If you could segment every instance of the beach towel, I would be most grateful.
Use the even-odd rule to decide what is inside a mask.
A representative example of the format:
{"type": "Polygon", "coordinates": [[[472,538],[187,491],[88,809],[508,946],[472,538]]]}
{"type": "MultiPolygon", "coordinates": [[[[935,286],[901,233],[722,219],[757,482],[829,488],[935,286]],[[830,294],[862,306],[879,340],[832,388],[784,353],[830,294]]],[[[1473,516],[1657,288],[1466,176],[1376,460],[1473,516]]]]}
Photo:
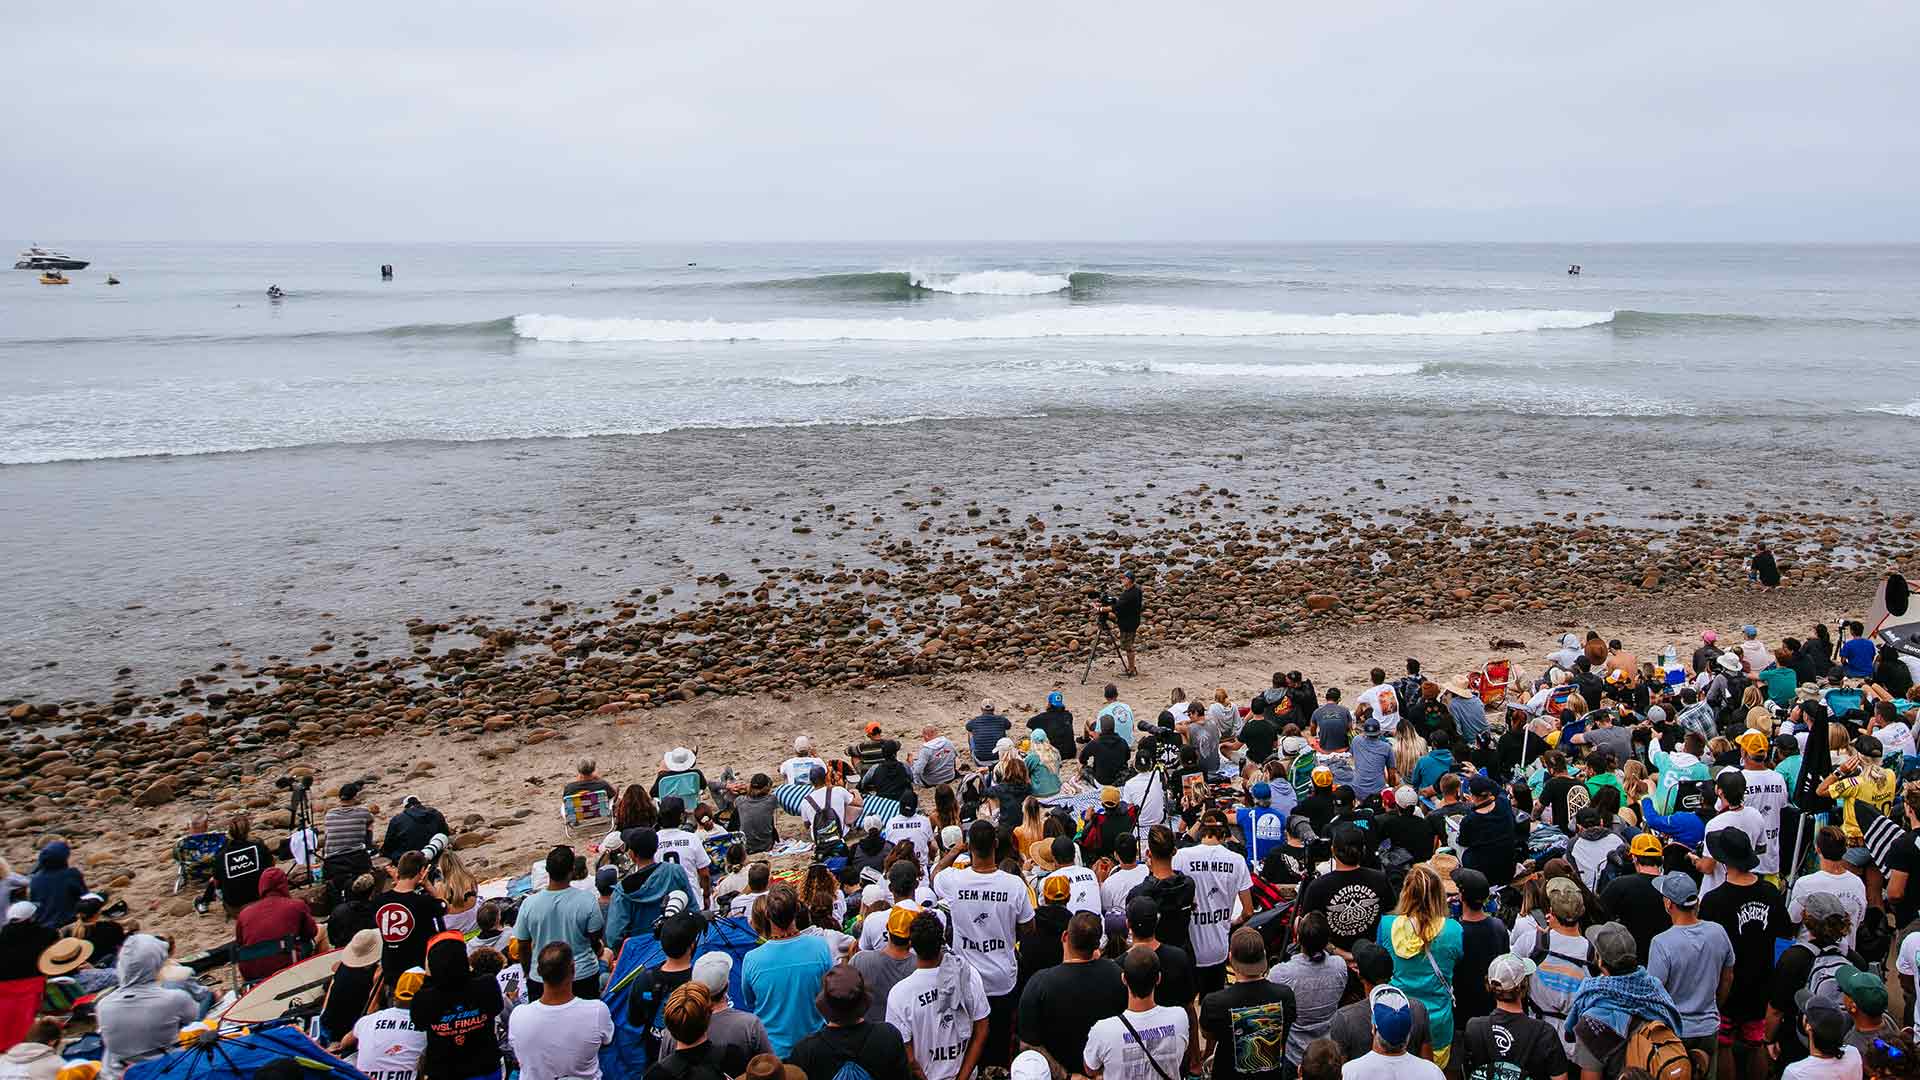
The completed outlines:
{"type": "MultiPolygon", "coordinates": [[[[883,825],[900,814],[900,803],[895,799],[875,795],[863,797],[861,818],[874,817],[883,825]]],[[[789,813],[797,815],[804,800],[813,789],[807,783],[787,783],[776,788],[773,793],[778,805],[789,813]]]]}

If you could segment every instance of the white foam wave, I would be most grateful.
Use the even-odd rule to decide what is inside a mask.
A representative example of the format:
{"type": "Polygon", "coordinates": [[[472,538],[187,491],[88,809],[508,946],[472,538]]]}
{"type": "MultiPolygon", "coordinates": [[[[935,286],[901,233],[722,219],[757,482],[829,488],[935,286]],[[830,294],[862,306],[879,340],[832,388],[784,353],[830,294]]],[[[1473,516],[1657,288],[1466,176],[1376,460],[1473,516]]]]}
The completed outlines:
{"type": "Polygon", "coordinates": [[[859,376],[850,374],[830,375],[785,375],[772,377],[772,382],[781,385],[797,387],[847,386],[859,381],[859,376]]]}
{"type": "Polygon", "coordinates": [[[1417,363],[1387,364],[1348,364],[1320,363],[1281,365],[1230,363],[1149,362],[1145,369],[1150,373],[1203,377],[1270,378],[1282,379],[1305,378],[1335,379],[1403,376],[1420,374],[1423,366],[1417,363]]]}
{"type": "Polygon", "coordinates": [[[855,340],[905,342],[1116,337],[1195,337],[1218,338],[1298,335],[1417,336],[1472,336],[1587,327],[1612,322],[1612,311],[1535,310],[1531,309],[1371,314],[1316,314],[1142,306],[1064,308],[1019,312],[974,319],[829,319],[795,318],[742,322],[708,320],[594,319],[528,313],[514,317],[514,331],[520,338],[553,342],[674,342],[771,341],[816,342],[855,340]]]}
{"type": "Polygon", "coordinates": [[[933,274],[914,269],[908,271],[910,283],[913,287],[930,291],[954,294],[1015,296],[1042,295],[1067,290],[1072,283],[1066,274],[1045,274],[1016,270],[992,270],[955,274],[933,274]]]}
{"type": "Polygon", "coordinates": [[[1901,405],[1878,405],[1866,407],[1864,411],[1874,412],[1905,417],[1920,417],[1920,399],[1901,405]]]}

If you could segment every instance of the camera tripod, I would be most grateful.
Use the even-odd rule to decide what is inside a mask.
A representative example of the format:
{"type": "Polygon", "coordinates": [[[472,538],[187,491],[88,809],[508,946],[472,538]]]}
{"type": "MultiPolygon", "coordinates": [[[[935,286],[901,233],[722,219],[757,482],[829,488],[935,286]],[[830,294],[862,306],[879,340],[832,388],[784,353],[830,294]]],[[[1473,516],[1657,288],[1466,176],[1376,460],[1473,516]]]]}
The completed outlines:
{"type": "Polygon", "coordinates": [[[1085,668],[1080,684],[1084,685],[1088,682],[1092,668],[1101,651],[1103,641],[1116,659],[1125,661],[1118,639],[1112,626],[1103,615],[1096,613],[1090,617],[1090,636],[1089,649],[1085,668]]]}

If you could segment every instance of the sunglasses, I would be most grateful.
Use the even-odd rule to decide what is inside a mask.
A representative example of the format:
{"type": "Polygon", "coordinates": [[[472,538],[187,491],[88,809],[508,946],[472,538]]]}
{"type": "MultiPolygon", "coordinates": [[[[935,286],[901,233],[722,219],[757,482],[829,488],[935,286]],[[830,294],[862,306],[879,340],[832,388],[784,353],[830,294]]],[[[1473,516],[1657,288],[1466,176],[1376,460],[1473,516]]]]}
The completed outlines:
{"type": "Polygon", "coordinates": [[[1875,1038],[1872,1045],[1893,1060],[1898,1060],[1905,1056],[1905,1051],[1901,1048],[1882,1039],[1875,1038]]]}

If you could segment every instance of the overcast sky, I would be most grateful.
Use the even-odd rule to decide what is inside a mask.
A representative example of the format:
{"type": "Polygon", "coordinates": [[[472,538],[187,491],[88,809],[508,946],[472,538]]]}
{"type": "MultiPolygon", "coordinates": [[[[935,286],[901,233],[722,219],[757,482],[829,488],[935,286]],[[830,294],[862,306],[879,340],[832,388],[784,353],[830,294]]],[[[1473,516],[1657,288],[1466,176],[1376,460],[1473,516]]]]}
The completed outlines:
{"type": "Polygon", "coordinates": [[[16,3],[7,3],[0,59],[0,219],[12,244],[109,239],[1034,240],[1706,239],[1920,240],[1920,4],[1477,2],[906,3],[821,0],[774,4],[309,2],[292,4],[16,3]]]}

